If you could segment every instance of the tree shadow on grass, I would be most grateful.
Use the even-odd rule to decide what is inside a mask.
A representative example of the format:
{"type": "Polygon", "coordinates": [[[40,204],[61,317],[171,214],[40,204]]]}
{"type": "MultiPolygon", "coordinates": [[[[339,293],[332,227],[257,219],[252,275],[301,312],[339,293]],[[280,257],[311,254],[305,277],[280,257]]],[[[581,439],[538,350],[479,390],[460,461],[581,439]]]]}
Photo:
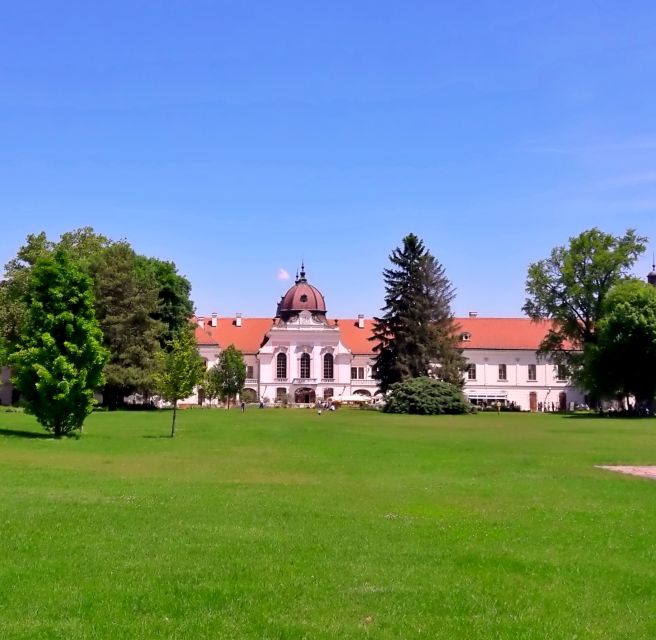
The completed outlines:
{"type": "Polygon", "coordinates": [[[594,413],[590,413],[572,414],[566,414],[562,416],[566,419],[574,419],[599,420],[610,421],[618,419],[626,419],[642,421],[643,420],[654,420],[654,416],[650,415],[643,415],[623,413],[619,412],[615,413],[594,413]]]}
{"type": "Polygon", "coordinates": [[[0,429],[0,437],[18,437],[30,439],[54,439],[53,434],[43,432],[24,431],[12,429],[0,429]]]}
{"type": "Polygon", "coordinates": [[[171,435],[144,435],[143,438],[148,439],[171,439],[171,435]]]}

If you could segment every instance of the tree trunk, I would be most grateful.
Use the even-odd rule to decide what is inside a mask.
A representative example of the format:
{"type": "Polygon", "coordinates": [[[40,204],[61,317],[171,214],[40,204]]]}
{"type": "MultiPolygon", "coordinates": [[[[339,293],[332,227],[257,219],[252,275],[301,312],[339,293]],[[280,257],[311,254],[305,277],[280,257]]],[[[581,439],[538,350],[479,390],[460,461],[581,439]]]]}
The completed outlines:
{"type": "Polygon", "coordinates": [[[54,437],[58,439],[62,437],[62,430],[61,423],[57,422],[54,427],[54,437]]]}
{"type": "Polygon", "coordinates": [[[177,409],[177,400],[175,400],[173,406],[173,415],[172,422],[171,437],[172,439],[175,435],[175,428],[177,409]]]}

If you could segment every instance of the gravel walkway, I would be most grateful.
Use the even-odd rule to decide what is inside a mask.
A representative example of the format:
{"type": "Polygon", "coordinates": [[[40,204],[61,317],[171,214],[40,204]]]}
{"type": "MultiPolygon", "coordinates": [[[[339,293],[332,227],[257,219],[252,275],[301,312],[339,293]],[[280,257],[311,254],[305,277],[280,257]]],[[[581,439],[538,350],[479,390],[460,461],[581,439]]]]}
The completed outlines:
{"type": "Polygon", "coordinates": [[[621,473],[643,477],[656,480],[656,466],[617,466],[597,465],[598,468],[621,473]]]}

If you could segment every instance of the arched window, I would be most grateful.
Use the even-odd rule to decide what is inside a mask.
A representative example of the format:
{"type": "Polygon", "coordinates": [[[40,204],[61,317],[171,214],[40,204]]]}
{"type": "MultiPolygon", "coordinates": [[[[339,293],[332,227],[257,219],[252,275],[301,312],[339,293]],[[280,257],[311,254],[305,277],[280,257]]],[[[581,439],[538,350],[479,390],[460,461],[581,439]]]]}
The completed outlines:
{"type": "Polygon", "coordinates": [[[300,360],[300,378],[310,378],[310,355],[306,353],[302,353],[300,360]]]}
{"type": "Polygon", "coordinates": [[[277,365],[276,370],[276,377],[279,379],[287,379],[287,359],[285,353],[279,353],[277,357],[276,364],[277,365]]]}
{"type": "Polygon", "coordinates": [[[329,353],[324,355],[323,364],[323,379],[334,379],[334,362],[333,355],[329,353]]]}

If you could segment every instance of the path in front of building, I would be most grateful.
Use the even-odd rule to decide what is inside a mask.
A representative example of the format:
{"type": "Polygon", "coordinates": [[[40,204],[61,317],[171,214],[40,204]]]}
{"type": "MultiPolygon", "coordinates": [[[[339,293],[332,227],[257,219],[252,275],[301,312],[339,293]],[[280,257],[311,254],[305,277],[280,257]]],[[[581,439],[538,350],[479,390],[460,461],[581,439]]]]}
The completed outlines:
{"type": "Polygon", "coordinates": [[[656,480],[656,466],[621,466],[597,465],[597,468],[608,470],[625,474],[638,476],[651,479],[656,480]]]}

